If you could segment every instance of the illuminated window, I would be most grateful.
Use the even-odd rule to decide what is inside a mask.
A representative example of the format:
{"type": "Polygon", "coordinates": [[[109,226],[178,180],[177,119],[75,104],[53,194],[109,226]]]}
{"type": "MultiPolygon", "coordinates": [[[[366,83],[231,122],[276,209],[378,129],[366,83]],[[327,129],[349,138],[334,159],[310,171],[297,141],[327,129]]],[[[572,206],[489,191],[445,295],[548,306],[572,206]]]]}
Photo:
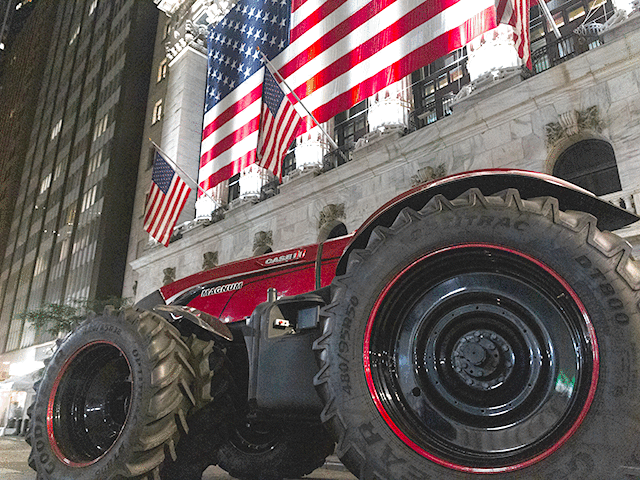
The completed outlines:
{"type": "MultiPolygon", "coordinates": [[[[546,34],[542,25],[538,25],[538,26],[532,28],[530,32],[530,37],[532,41],[532,42],[544,36],[546,34]]],[[[533,46],[532,49],[533,51],[533,46]]]]}
{"type": "Polygon", "coordinates": [[[562,27],[565,23],[564,21],[563,12],[558,12],[554,14],[553,13],[553,18],[554,22],[558,28],[562,27]]]}
{"type": "Polygon", "coordinates": [[[584,7],[580,5],[568,10],[568,16],[569,22],[570,22],[586,14],[584,7]]]}
{"type": "Polygon", "coordinates": [[[445,87],[449,84],[447,72],[438,77],[437,84],[437,88],[440,89],[444,88],[445,87]]]}
{"type": "Polygon", "coordinates": [[[51,136],[51,140],[54,140],[56,136],[60,133],[62,125],[62,119],[60,119],[53,128],[52,131],[51,136]]]}
{"type": "Polygon", "coordinates": [[[40,193],[43,193],[50,187],[52,178],[52,176],[50,172],[41,182],[40,193]]]}
{"type": "Polygon", "coordinates": [[[606,3],[606,0],[590,0],[589,3],[589,10],[597,8],[602,5],[606,3]]]}
{"type": "Polygon", "coordinates": [[[163,101],[164,100],[160,99],[155,104],[152,117],[152,124],[154,124],[161,120],[163,113],[163,101]]]}
{"type": "Polygon", "coordinates": [[[450,71],[450,76],[451,82],[453,82],[457,81],[463,77],[463,70],[462,66],[457,66],[459,67],[456,67],[450,71]]]}
{"type": "Polygon", "coordinates": [[[433,82],[428,82],[430,83],[425,84],[424,89],[424,96],[427,97],[431,95],[435,92],[435,87],[433,82]]]}
{"type": "Polygon", "coordinates": [[[166,78],[167,72],[167,59],[163,58],[158,68],[157,82],[159,82],[166,78]]]}

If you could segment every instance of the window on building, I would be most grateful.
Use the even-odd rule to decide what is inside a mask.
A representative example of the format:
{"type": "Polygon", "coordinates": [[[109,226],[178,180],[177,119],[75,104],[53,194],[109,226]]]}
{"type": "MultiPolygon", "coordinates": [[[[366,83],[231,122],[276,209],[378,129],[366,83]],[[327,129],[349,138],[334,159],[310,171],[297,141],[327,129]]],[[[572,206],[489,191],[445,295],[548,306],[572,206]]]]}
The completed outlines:
{"type": "Polygon", "coordinates": [[[168,66],[167,58],[163,58],[159,65],[158,69],[157,82],[159,82],[166,78],[168,66]]]}
{"type": "Polygon", "coordinates": [[[50,187],[52,178],[52,174],[50,173],[41,181],[40,191],[41,195],[43,193],[50,187]]]}
{"type": "Polygon", "coordinates": [[[63,122],[61,118],[55,125],[52,130],[51,136],[51,140],[54,140],[57,136],[60,133],[63,122]]]}
{"type": "Polygon", "coordinates": [[[603,195],[622,190],[617,164],[613,148],[608,142],[598,139],[586,139],[578,142],[570,146],[558,157],[553,170],[554,175],[576,184],[598,195],[603,195]]]}
{"type": "Polygon", "coordinates": [[[69,42],[69,45],[73,44],[75,40],[76,40],[80,33],[80,25],[79,25],[77,26],[76,26],[75,30],[74,30],[69,42]]]}
{"type": "Polygon", "coordinates": [[[362,137],[368,132],[367,114],[366,116],[368,104],[367,100],[363,100],[348,110],[337,115],[336,118],[335,134],[337,138],[337,142],[339,146],[344,146],[351,147],[362,137]]]}
{"type": "Polygon", "coordinates": [[[152,124],[154,124],[161,120],[163,113],[163,100],[159,99],[155,104],[154,106],[152,118],[152,124]]]}
{"type": "Polygon", "coordinates": [[[240,192],[240,182],[239,184],[240,177],[239,173],[229,178],[228,183],[228,201],[229,203],[235,199],[239,198],[240,192]]]}
{"type": "Polygon", "coordinates": [[[285,176],[292,172],[296,168],[295,153],[295,149],[296,143],[295,138],[290,148],[285,156],[283,160],[282,175],[285,176]]]}
{"type": "Polygon", "coordinates": [[[413,114],[413,123],[418,129],[450,114],[453,99],[460,89],[470,81],[470,77],[466,67],[467,60],[466,47],[464,47],[412,73],[413,90],[415,102],[415,108],[413,114]]]}

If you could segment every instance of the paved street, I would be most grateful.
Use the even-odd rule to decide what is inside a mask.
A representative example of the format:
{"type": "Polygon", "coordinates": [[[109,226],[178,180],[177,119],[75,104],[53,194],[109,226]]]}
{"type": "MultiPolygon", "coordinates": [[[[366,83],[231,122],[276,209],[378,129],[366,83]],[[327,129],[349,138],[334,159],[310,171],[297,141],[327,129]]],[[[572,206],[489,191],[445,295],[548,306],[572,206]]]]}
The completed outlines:
{"type": "MultiPolygon", "coordinates": [[[[29,467],[27,463],[30,448],[26,443],[22,437],[0,437],[0,479],[5,480],[35,480],[35,474],[29,467]]],[[[355,480],[354,476],[347,472],[345,468],[341,465],[336,457],[330,457],[324,467],[303,478],[311,480],[355,480]]],[[[225,472],[217,467],[211,467],[206,470],[202,480],[230,480],[233,478],[225,472]]]]}

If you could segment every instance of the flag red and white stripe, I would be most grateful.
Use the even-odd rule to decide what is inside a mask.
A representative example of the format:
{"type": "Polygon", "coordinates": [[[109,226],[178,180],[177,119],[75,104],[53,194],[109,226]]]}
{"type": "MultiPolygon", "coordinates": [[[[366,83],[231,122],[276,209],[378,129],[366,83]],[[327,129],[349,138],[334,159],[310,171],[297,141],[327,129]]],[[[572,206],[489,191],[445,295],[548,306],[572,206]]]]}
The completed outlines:
{"type": "Polygon", "coordinates": [[[464,45],[472,39],[496,26],[494,0],[293,0],[291,24],[291,45],[275,58],[273,63],[285,80],[320,123],[324,122],[355,104],[446,54],[464,45]]]}
{"type": "Polygon", "coordinates": [[[530,30],[529,26],[530,20],[530,6],[538,3],[537,0],[496,0],[496,16],[498,23],[502,23],[510,25],[514,28],[514,36],[515,46],[519,56],[528,69],[532,70],[532,65],[530,45],[530,30]]]}
{"type": "Polygon", "coordinates": [[[168,246],[174,227],[190,193],[191,189],[174,170],[158,151],[156,151],[152,175],[152,183],[145,210],[144,229],[156,240],[164,245],[168,246]]]}
{"type": "Polygon", "coordinates": [[[285,95],[281,86],[276,81],[271,73],[267,69],[263,84],[263,100],[259,142],[258,147],[258,164],[262,167],[272,171],[277,178],[282,178],[282,161],[297,132],[302,121],[292,103],[285,95]]]}

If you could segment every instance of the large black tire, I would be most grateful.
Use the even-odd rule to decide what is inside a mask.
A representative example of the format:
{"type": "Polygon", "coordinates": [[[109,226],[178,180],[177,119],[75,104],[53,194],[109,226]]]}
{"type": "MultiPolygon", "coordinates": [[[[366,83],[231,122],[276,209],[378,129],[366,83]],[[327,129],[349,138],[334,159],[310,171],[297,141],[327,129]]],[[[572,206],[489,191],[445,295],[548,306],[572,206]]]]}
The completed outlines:
{"type": "Polygon", "coordinates": [[[161,480],[200,480],[204,471],[208,466],[216,464],[218,460],[217,453],[221,443],[229,437],[230,425],[235,413],[232,397],[234,385],[230,372],[230,365],[223,348],[211,340],[205,341],[193,335],[185,340],[191,352],[189,359],[196,375],[192,390],[195,397],[195,406],[187,420],[188,432],[181,437],[176,449],[177,459],[173,461],[167,460],[161,469],[161,480]]]}
{"type": "Polygon", "coordinates": [[[337,453],[347,467],[361,480],[464,479],[474,476],[496,479],[617,479],[640,478],[640,330],[639,307],[640,269],[630,254],[632,247],[615,235],[597,230],[595,218],[585,213],[560,211],[554,198],[522,200],[515,189],[486,197],[474,188],[452,201],[437,195],[419,212],[404,208],[390,228],[376,227],[365,249],[351,252],[345,274],[334,279],[332,303],[325,309],[324,332],[315,345],[322,368],[314,379],[326,406],[321,416],[338,440],[337,453]]]}
{"type": "Polygon", "coordinates": [[[162,318],[150,312],[128,309],[117,314],[107,309],[103,315],[86,321],[66,338],[54,355],[44,374],[32,411],[32,427],[29,434],[32,448],[28,464],[38,472],[38,480],[157,479],[164,457],[175,459],[175,448],[181,432],[186,430],[186,415],[196,402],[190,388],[195,373],[188,362],[189,350],[174,327],[162,318]]]}
{"type": "Polygon", "coordinates": [[[299,478],[322,466],[327,456],[333,452],[334,442],[321,424],[308,425],[302,424],[268,425],[236,424],[229,440],[221,446],[219,452],[219,466],[235,478],[246,480],[280,480],[284,478],[299,478]]]}

